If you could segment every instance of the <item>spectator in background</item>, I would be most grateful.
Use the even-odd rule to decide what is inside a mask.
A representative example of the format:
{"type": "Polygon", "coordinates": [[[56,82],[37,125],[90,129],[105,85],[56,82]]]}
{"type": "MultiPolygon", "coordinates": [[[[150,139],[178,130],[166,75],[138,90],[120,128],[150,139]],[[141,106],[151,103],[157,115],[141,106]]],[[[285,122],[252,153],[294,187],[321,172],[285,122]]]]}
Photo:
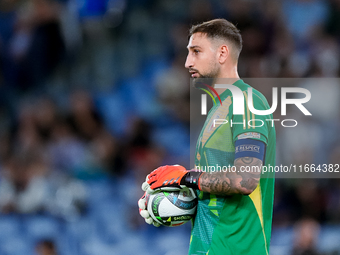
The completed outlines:
{"type": "Polygon", "coordinates": [[[340,38],[340,1],[338,0],[330,0],[329,2],[328,0],[329,6],[329,8],[330,12],[327,18],[326,24],[326,28],[325,29],[328,34],[335,37],[338,41],[340,38]]]}
{"type": "Polygon", "coordinates": [[[319,255],[321,254],[317,251],[316,244],[316,243],[318,239],[320,228],[320,226],[318,222],[310,218],[304,218],[299,221],[295,224],[295,228],[294,231],[295,237],[294,239],[295,241],[292,253],[292,255],[319,255]]]}
{"type": "Polygon", "coordinates": [[[53,129],[57,124],[60,119],[60,113],[58,113],[57,105],[56,104],[53,100],[53,99],[46,96],[45,96],[38,99],[36,104],[35,107],[35,118],[36,127],[38,134],[41,138],[42,143],[46,144],[47,143],[51,140],[52,131],[53,129]]]}
{"type": "Polygon", "coordinates": [[[187,78],[187,71],[183,68],[182,64],[184,61],[183,57],[178,53],[175,58],[171,66],[158,74],[156,78],[156,84],[155,84],[160,102],[164,105],[171,116],[181,121],[189,123],[190,119],[190,104],[188,99],[190,98],[189,89],[189,83],[186,78],[187,78]]]}
{"type": "Polygon", "coordinates": [[[86,144],[81,142],[71,130],[66,121],[61,117],[62,113],[53,100],[46,98],[39,98],[25,103],[19,108],[19,116],[17,121],[13,124],[9,135],[5,134],[3,139],[4,144],[1,150],[2,168],[0,173],[2,177],[0,181],[0,210],[4,213],[48,213],[68,219],[73,219],[79,217],[86,207],[86,191],[82,183],[74,179],[71,172],[72,168],[87,163],[85,159],[90,148],[86,144]]]}
{"type": "Polygon", "coordinates": [[[302,43],[306,43],[312,37],[317,35],[317,34],[325,23],[328,15],[327,1],[315,0],[288,0],[286,1],[282,1],[283,9],[284,16],[287,24],[287,27],[292,34],[296,40],[302,43]]]}
{"type": "Polygon", "coordinates": [[[152,133],[152,128],[149,123],[141,119],[137,118],[132,122],[130,133],[130,140],[128,146],[127,160],[130,168],[134,169],[137,181],[143,180],[145,178],[145,174],[149,172],[149,169],[155,169],[161,163],[164,158],[164,150],[157,145],[152,143],[151,135],[152,133]]]}
{"type": "Polygon", "coordinates": [[[63,153],[64,150],[69,151],[70,147],[68,145],[63,147],[59,152],[64,156],[67,157],[75,163],[74,167],[83,169],[80,171],[93,171],[98,173],[107,171],[113,173],[113,172],[120,173],[119,169],[116,169],[117,166],[124,168],[123,163],[121,159],[123,151],[118,150],[121,148],[119,143],[107,129],[105,128],[104,121],[93,101],[92,95],[86,91],[76,90],[70,97],[70,109],[66,115],[65,122],[57,127],[59,128],[55,130],[55,139],[61,139],[66,138],[65,143],[71,142],[75,153],[79,153],[78,156],[72,157],[72,154],[63,153]],[[78,161],[80,155],[82,159],[78,161]]]}
{"type": "Polygon", "coordinates": [[[64,51],[64,44],[61,33],[60,28],[59,14],[61,6],[55,1],[51,0],[31,0],[23,2],[16,11],[16,19],[14,23],[14,30],[7,46],[8,56],[4,65],[9,65],[12,67],[5,75],[7,83],[11,85],[15,85],[21,89],[26,89],[35,87],[43,82],[54,70],[62,58],[64,51]]]}
{"type": "Polygon", "coordinates": [[[45,176],[48,170],[42,156],[41,152],[36,150],[37,151],[28,151],[17,153],[7,159],[3,173],[3,177],[0,183],[0,211],[3,213],[33,213],[40,212],[46,209],[48,197],[49,197],[48,184],[45,176]]]}
{"type": "Polygon", "coordinates": [[[100,115],[95,106],[92,98],[90,94],[82,90],[78,90],[73,93],[70,98],[71,107],[70,110],[70,115],[68,116],[68,120],[69,124],[72,128],[74,133],[79,136],[79,138],[86,142],[92,141],[96,136],[99,133],[103,130],[103,121],[100,115]]]}
{"type": "Polygon", "coordinates": [[[46,239],[38,242],[35,247],[36,253],[36,255],[58,255],[56,247],[53,240],[46,239]]]}

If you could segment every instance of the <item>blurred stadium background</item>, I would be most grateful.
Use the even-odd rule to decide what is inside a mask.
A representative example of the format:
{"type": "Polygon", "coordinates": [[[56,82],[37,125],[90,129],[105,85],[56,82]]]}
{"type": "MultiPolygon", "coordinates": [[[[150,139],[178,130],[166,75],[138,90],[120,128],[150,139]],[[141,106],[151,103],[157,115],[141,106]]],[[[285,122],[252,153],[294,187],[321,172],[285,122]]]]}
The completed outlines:
{"type": "MultiPolygon", "coordinates": [[[[177,163],[189,166],[189,75],[184,68],[188,30],[191,24],[219,17],[225,18],[237,24],[243,35],[244,46],[239,65],[240,77],[338,77],[340,73],[340,0],[234,0],[222,1],[190,0],[0,0],[0,255],[46,255],[50,254],[95,255],[136,254],[175,255],[186,254],[189,242],[190,224],[177,228],[156,228],[146,225],[138,214],[137,201],[142,194],[140,186],[146,174],[160,165],[177,163]]],[[[277,179],[276,186],[271,255],[340,254],[340,179],[277,179]]],[[[340,107],[339,103],[340,87],[336,85],[327,90],[330,100],[324,99],[313,121],[304,120],[301,124],[307,126],[304,133],[287,132],[278,126],[277,133],[278,163],[340,163],[340,107]],[[321,113],[324,108],[333,114],[326,115],[321,113]]],[[[325,89],[314,84],[308,86],[314,96],[325,89]]],[[[259,89],[266,95],[271,94],[271,86],[259,89]]]]}

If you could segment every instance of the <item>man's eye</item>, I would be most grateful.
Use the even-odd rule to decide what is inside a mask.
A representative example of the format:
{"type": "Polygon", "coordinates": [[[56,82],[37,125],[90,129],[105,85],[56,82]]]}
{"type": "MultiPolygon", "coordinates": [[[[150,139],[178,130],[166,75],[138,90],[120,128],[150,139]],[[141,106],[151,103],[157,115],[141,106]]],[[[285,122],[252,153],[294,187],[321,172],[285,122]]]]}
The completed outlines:
{"type": "Polygon", "coordinates": [[[194,54],[198,54],[199,52],[199,50],[194,50],[194,54]]]}

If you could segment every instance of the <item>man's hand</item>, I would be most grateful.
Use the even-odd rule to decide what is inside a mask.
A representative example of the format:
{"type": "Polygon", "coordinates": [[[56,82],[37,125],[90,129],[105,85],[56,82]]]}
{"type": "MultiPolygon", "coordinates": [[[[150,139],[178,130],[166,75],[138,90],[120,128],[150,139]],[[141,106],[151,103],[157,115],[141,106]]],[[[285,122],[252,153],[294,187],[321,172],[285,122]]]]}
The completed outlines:
{"type": "Polygon", "coordinates": [[[140,198],[138,202],[139,210],[140,215],[144,218],[146,223],[148,224],[152,224],[156,227],[159,227],[160,225],[160,224],[154,221],[147,210],[147,196],[148,196],[145,192],[144,195],[140,198]]]}
{"type": "Polygon", "coordinates": [[[142,189],[148,193],[154,193],[154,191],[165,189],[166,190],[177,190],[182,188],[185,184],[181,182],[183,178],[189,171],[184,168],[183,166],[177,165],[165,165],[167,166],[162,166],[158,168],[152,172],[146,177],[146,181],[142,184],[142,189]]]}

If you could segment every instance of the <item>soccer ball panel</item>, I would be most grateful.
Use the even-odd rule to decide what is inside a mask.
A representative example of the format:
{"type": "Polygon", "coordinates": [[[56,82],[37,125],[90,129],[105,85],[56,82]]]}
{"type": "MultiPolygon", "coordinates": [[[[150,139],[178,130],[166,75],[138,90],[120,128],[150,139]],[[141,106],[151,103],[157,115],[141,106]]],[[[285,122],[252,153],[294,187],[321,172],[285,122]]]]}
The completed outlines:
{"type": "Polygon", "coordinates": [[[191,189],[187,188],[179,191],[162,191],[148,196],[148,201],[147,208],[151,216],[154,220],[162,225],[169,226],[178,226],[183,224],[188,221],[194,216],[196,212],[197,203],[197,198],[195,192],[191,189]]]}

